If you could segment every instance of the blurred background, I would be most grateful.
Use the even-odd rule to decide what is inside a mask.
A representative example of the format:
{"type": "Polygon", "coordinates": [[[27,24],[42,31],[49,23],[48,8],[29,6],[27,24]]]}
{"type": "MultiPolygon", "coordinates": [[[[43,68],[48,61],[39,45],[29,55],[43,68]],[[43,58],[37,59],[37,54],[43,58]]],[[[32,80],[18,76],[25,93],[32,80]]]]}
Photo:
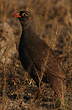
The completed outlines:
{"type": "Polygon", "coordinates": [[[71,91],[72,87],[72,0],[0,0],[0,110],[47,110],[71,110],[72,100],[72,89],[71,91]],[[60,58],[60,65],[66,75],[66,79],[65,84],[66,82],[65,102],[65,107],[63,108],[60,107],[60,103],[59,99],[56,99],[54,102],[51,96],[53,95],[53,92],[49,84],[47,84],[43,85],[43,91],[41,95],[38,100],[34,103],[33,100],[34,95],[33,94],[34,92],[37,88],[35,83],[27,74],[21,65],[18,55],[18,47],[21,34],[22,31],[21,26],[18,20],[19,19],[14,18],[13,13],[23,9],[26,8],[29,10],[33,17],[33,19],[32,19],[35,27],[33,27],[35,31],[46,44],[51,48],[52,48],[56,56],[60,58]]]}

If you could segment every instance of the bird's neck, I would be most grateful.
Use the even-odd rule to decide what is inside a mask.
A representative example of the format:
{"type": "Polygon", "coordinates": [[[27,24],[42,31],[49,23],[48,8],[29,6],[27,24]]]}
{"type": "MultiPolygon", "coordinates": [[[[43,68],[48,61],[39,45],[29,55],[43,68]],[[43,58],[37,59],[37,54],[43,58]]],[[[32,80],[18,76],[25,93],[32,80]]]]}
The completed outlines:
{"type": "Polygon", "coordinates": [[[26,31],[29,27],[30,29],[30,23],[27,21],[23,22],[25,21],[22,21],[20,22],[22,27],[22,31],[26,31]]]}
{"type": "Polygon", "coordinates": [[[29,36],[28,35],[30,31],[31,27],[31,25],[27,22],[20,22],[21,24],[22,29],[22,33],[21,37],[20,42],[24,42],[22,43],[26,42],[26,38],[27,40],[29,36]]]}

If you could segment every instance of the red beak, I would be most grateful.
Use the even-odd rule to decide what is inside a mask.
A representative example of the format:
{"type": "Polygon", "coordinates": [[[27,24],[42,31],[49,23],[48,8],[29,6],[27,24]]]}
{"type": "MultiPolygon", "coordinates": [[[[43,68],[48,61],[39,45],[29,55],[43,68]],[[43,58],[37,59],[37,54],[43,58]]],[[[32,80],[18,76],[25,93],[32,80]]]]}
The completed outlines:
{"type": "Polygon", "coordinates": [[[17,18],[20,18],[21,16],[20,17],[19,13],[13,13],[13,16],[17,18]]]}

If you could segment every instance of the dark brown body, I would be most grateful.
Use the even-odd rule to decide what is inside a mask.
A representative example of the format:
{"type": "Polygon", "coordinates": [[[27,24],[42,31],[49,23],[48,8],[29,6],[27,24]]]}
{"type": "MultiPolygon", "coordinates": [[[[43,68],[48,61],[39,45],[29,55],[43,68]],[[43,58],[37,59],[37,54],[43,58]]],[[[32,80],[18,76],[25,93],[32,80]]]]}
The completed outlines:
{"type": "Polygon", "coordinates": [[[27,26],[27,22],[25,18],[25,20],[23,23],[23,19],[20,19],[20,20],[22,27],[22,33],[19,46],[19,54],[21,62],[26,71],[27,71],[31,74],[30,75],[35,81],[37,85],[38,86],[39,86],[39,82],[42,81],[43,78],[48,78],[51,85],[57,95],[63,99],[64,95],[63,94],[63,81],[65,77],[64,73],[63,72],[59,66],[58,61],[58,60],[53,53],[53,51],[47,46],[49,45],[46,45],[44,41],[40,39],[38,35],[36,34],[32,28],[32,24],[30,23],[31,24],[27,26]]]}

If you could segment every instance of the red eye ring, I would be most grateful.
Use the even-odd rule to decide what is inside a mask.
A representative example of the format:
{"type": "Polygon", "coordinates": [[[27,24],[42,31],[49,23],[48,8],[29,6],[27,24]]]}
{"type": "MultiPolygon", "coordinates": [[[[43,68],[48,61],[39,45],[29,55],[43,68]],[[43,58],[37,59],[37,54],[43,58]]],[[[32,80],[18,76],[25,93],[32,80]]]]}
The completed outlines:
{"type": "Polygon", "coordinates": [[[21,16],[20,17],[19,13],[13,13],[13,16],[17,18],[20,18],[21,16]]]}

